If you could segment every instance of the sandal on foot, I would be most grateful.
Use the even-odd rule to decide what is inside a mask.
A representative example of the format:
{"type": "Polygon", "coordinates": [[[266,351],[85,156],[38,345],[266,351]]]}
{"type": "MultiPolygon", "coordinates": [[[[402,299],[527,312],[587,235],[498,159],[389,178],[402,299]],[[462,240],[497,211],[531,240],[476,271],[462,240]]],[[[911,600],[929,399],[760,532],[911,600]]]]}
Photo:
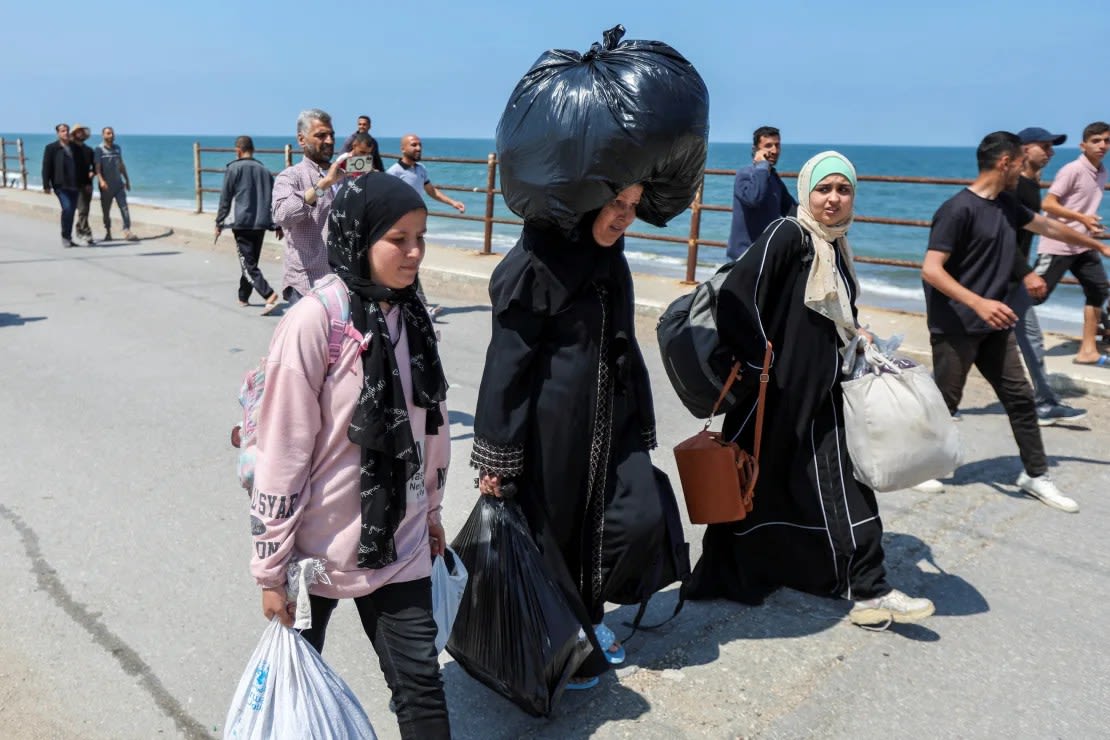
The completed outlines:
{"type": "Polygon", "coordinates": [[[627,657],[624,648],[616,642],[616,637],[612,630],[603,623],[594,626],[595,635],[606,659],[610,664],[617,665],[623,663],[627,657]]]}
{"type": "Polygon", "coordinates": [[[597,676],[585,678],[577,677],[571,678],[566,684],[564,688],[571,691],[584,690],[592,689],[598,685],[600,680],[597,676]]]}
{"type": "Polygon", "coordinates": [[[1085,361],[1073,360],[1073,364],[1084,366],[1103,367],[1110,367],[1110,355],[1103,354],[1096,361],[1085,361]]]}

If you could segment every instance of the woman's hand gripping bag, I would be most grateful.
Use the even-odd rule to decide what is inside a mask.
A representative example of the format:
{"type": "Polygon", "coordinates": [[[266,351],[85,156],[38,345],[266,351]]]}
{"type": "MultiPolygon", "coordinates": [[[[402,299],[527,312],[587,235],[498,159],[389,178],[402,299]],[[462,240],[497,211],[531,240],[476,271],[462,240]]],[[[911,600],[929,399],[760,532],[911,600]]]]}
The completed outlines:
{"type": "MultiPolygon", "coordinates": [[[[373,740],[377,737],[368,718],[350,687],[324,661],[320,655],[295,629],[286,627],[275,617],[265,630],[242,675],[225,721],[223,737],[227,740],[270,740],[274,738],[318,738],[322,740],[373,740]]],[[[322,567],[315,561],[307,559],[289,565],[288,599],[298,605],[296,627],[302,629],[311,627],[311,614],[308,607],[307,588],[315,577],[322,575],[322,567]]]]}
{"type": "Polygon", "coordinates": [[[960,463],[960,445],[959,432],[933,379],[926,369],[903,357],[886,357],[869,346],[862,361],[869,363],[870,370],[854,379],[842,381],[843,401],[847,445],[856,479],[878,492],[909,488],[929,479],[948,476],[960,463]]]}
{"type": "Polygon", "coordinates": [[[464,595],[468,578],[468,573],[461,559],[451,548],[447,547],[443,555],[434,556],[431,579],[433,614],[437,627],[437,635],[435,641],[437,653],[442,652],[446,645],[464,595]]]}
{"type": "Polygon", "coordinates": [[[619,25],[604,33],[604,39],[584,54],[567,50],[551,50],[543,53],[514,88],[496,130],[496,148],[501,171],[501,188],[508,207],[527,222],[571,232],[584,216],[611,201],[621,189],[639,183],[645,187],[636,216],[652,225],[663,226],[690,205],[702,180],[708,141],[708,92],[702,79],[691,63],[666,43],[640,40],[620,41],[626,29],[619,25]]]}
{"type": "Polygon", "coordinates": [[[498,499],[482,495],[451,545],[470,572],[467,588],[447,645],[447,651],[469,674],[534,716],[549,716],[567,682],[592,649],[580,622],[547,569],[518,504],[510,499],[498,499]]]}

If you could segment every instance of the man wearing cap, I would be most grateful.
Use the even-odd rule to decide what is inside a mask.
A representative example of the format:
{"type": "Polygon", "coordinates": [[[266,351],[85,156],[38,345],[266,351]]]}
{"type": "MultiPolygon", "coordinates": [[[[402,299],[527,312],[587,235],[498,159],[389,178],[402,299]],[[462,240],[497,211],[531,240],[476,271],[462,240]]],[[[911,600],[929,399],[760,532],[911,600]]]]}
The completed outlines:
{"type": "MultiPolygon", "coordinates": [[[[1108,177],[1103,161],[1110,144],[1110,124],[1099,121],[1084,128],[1080,157],[1059,169],[1043,201],[1046,215],[1080,232],[1099,239],[1105,232],[1098,211],[1108,177]]],[[[1057,239],[1044,238],[1039,242],[1037,259],[1034,269],[1046,282],[1049,296],[1066,272],[1070,271],[1080,284],[1085,298],[1082,339],[1074,363],[1081,365],[1110,369],[1110,355],[1101,354],[1097,347],[1098,326],[1102,307],[1110,294],[1110,285],[1098,251],[1073,245],[1057,239]]]]}
{"type": "Polygon", "coordinates": [[[88,219],[93,189],[94,169],[95,156],[92,148],[85,143],[90,137],[91,133],[89,128],[83,124],[75,124],[71,131],[71,138],[76,168],[78,193],[75,230],[77,238],[84,239],[86,247],[94,244],[92,231],[88,219]]]}
{"type": "MultiPolygon", "coordinates": [[[[1014,306],[1018,319],[1015,336],[1034,386],[1038,425],[1049,426],[1061,421],[1070,422],[1087,416],[1085,410],[1072,407],[1061,400],[1049,383],[1044,362],[1045,351],[1043,334],[1033,305],[1017,301],[1014,306]]],[[[1015,192],[1018,201],[1033,213],[1041,213],[1040,175],[1055,153],[1053,147],[1063,144],[1067,137],[1063,134],[1053,134],[1041,127],[1030,127],[1017,132],[1026,158],[1015,192]]],[[[1018,255],[1015,262],[1014,279],[1022,283],[1031,299],[1040,302],[1047,296],[1047,284],[1030,266],[1029,260],[1034,233],[1021,228],[1017,234],[1018,255]]]]}

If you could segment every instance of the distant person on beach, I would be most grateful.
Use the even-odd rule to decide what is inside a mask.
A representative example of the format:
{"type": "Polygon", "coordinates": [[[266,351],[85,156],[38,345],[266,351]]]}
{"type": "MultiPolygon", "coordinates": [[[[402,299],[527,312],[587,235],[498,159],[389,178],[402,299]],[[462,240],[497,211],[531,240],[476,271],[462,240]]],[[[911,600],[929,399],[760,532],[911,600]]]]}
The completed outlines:
{"type": "Polygon", "coordinates": [[[348,155],[342,155],[335,163],[331,162],[334,151],[334,132],[330,115],[320,109],[308,109],[300,113],[297,122],[297,139],[304,156],[300,162],[283,170],[275,179],[273,189],[272,217],[275,224],[283,230],[285,241],[284,259],[283,298],[292,306],[311,289],[313,283],[330,272],[326,246],[328,218],[335,193],[335,186],[346,176],[340,165],[348,155]]]}
{"type": "Polygon", "coordinates": [[[115,136],[113,127],[103,127],[102,132],[102,143],[94,149],[94,169],[98,182],[105,234],[104,241],[112,241],[110,212],[113,201],[117,204],[122,221],[124,238],[128,241],[139,240],[131,231],[131,224],[126,194],[132,187],[122,155],[121,147],[115,143],[115,136]]]}
{"type": "MultiPolygon", "coordinates": [[[[1033,384],[1039,426],[1049,426],[1061,421],[1075,421],[1086,416],[1086,410],[1072,407],[1061,400],[1049,383],[1044,361],[1045,353],[1044,338],[1032,300],[1040,303],[1047,296],[1047,284],[1032,268],[1029,261],[1034,233],[1021,228],[1017,234],[1017,247],[1018,253],[1013,280],[1021,283],[1032,301],[1023,309],[1020,304],[1012,306],[1019,318],[1015,331],[1015,337],[1033,384]]],[[[1067,137],[1063,134],[1053,134],[1041,127],[1029,127],[1018,132],[1025,156],[1025,162],[1015,192],[1018,201],[1033,213],[1041,213],[1040,176],[1054,154],[1054,146],[1062,145],[1067,137]]],[[[1021,290],[1015,285],[1014,290],[1021,290]]]]}
{"type": "Polygon", "coordinates": [[[1008,415],[1024,469],[1016,480],[1017,487],[1050,506],[1066,512],[1078,512],[1078,503],[1062,494],[1050,477],[1032,389],[1023,370],[1013,331],[1019,317],[1006,301],[1014,301],[1012,280],[1017,252],[1017,232],[1021,229],[1087,248],[1109,250],[1094,239],[1023,207],[1014,195],[1026,157],[1019,136],[1001,130],[984,137],[977,150],[979,174],[972,184],[942,204],[934,216],[922,271],[935,380],[951,414],[957,411],[970,369],[974,365],[993,388],[1008,415]]]}
{"type": "Polygon", "coordinates": [[[85,143],[90,137],[91,133],[89,128],[82,124],[75,124],[71,129],[71,144],[77,169],[78,200],[76,214],[75,231],[78,238],[84,239],[86,247],[95,244],[89,220],[89,214],[93,189],[93,181],[95,176],[94,163],[95,156],[93,150],[85,143]]]}
{"type": "MultiPolygon", "coordinates": [[[[422,141],[417,135],[407,134],[401,139],[401,159],[387,170],[387,173],[399,178],[415,189],[423,198],[424,193],[438,201],[451,206],[461,213],[465,213],[465,205],[443,193],[431,183],[427,170],[420,162],[422,155],[422,141]]],[[[419,296],[428,308],[434,320],[440,315],[440,306],[428,302],[418,277],[416,285],[419,296]]]]}
{"type": "MultiPolygon", "coordinates": [[[[739,522],[708,525],[703,542],[703,553],[685,589],[691,599],[725,598],[756,605],[780,587],[853,602],[848,621],[862,626],[920,622],[935,612],[930,599],[908,595],[888,583],[882,542],[883,528],[874,491],[854,478],[854,463],[848,454],[842,403],[841,354],[857,335],[869,336],[857,323],[858,284],[846,235],[853,221],[857,176],[852,162],[833,150],[814,155],[799,171],[797,219],[776,219],[737,261],[721,287],[718,302],[720,343],[748,367],[761,367],[769,341],[774,353],[766,394],[763,454],[752,513],[739,522]]],[[[751,449],[756,429],[751,417],[758,393],[756,374],[744,372],[743,400],[724,417],[723,438],[737,440],[744,449],[751,449]]]]}
{"type": "Polygon", "coordinates": [[[796,204],[775,168],[781,152],[781,141],[779,129],[769,126],[763,126],[753,131],[752,164],[739,169],[734,184],[732,221],[726,254],[730,260],[735,260],[759,237],[770,223],[789,214],[796,204]]]}
{"type": "Polygon", "coordinates": [[[225,227],[225,222],[234,201],[235,215],[231,226],[236,243],[241,271],[238,293],[239,305],[246,307],[253,288],[264,300],[263,316],[269,314],[278,306],[279,294],[270,287],[258,265],[266,232],[274,228],[271,216],[271,208],[274,178],[266,167],[253,157],[254,145],[251,136],[239,136],[235,143],[237,159],[227,165],[216,220],[216,237],[225,227]]]}
{"type": "Polygon", "coordinates": [[[45,146],[43,154],[41,178],[44,192],[48,194],[54,192],[61,206],[61,235],[63,247],[74,247],[79,246],[72,240],[73,223],[77,205],[78,193],[77,167],[71,145],[69,125],[60,122],[55,128],[57,139],[45,146]]]}
{"type": "Polygon", "coordinates": [[[354,155],[369,156],[373,158],[374,171],[385,172],[384,164],[380,156],[378,141],[370,135],[372,123],[369,116],[363,115],[358,117],[356,131],[346,138],[339,153],[350,153],[354,155]],[[354,149],[356,140],[361,134],[369,139],[370,151],[361,154],[354,149]]]}
{"type": "MultiPolygon", "coordinates": [[[[1098,211],[1108,179],[1108,173],[1103,161],[1110,145],[1110,124],[1100,121],[1088,125],[1083,132],[1080,157],[1059,169],[1043,202],[1044,211],[1052,219],[1094,237],[1104,236],[1105,229],[1098,211]]],[[[1110,293],[1107,275],[1096,247],[1078,246],[1060,239],[1046,238],[1039,241],[1035,272],[1045,280],[1049,296],[1067,271],[1079,281],[1085,297],[1082,339],[1073,363],[1110,369],[1110,355],[1102,354],[1097,348],[1097,338],[1102,309],[1110,293]]],[[[1108,250],[1099,250],[1105,255],[1108,250]]]]}

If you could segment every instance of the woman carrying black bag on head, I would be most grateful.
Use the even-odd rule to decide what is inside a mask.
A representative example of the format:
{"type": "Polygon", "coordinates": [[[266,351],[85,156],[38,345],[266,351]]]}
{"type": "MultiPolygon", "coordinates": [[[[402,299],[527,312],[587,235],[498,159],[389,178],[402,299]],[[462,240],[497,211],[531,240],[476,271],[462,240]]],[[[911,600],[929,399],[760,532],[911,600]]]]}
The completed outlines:
{"type": "Polygon", "coordinates": [[[494,325],[476,408],[472,465],[479,469],[479,488],[484,495],[514,494],[551,576],[579,618],[593,649],[566,689],[586,689],[597,685],[598,675],[625,659],[624,650],[603,620],[605,602],[645,604],[653,592],[687,575],[689,564],[674,496],[665,475],[652,466],[649,453],[656,445],[651,386],[635,334],[633,283],[624,252],[624,232],[637,217],[660,227],[687,208],[699,186],[707,148],[708,93],[695,68],[675,50],[659,41],[620,41],[625,29],[618,25],[584,55],[558,49],[543,54],[514,90],[496,131],[502,190],[508,206],[526,221],[519,241],[494,272],[490,286],[494,325]]]}

